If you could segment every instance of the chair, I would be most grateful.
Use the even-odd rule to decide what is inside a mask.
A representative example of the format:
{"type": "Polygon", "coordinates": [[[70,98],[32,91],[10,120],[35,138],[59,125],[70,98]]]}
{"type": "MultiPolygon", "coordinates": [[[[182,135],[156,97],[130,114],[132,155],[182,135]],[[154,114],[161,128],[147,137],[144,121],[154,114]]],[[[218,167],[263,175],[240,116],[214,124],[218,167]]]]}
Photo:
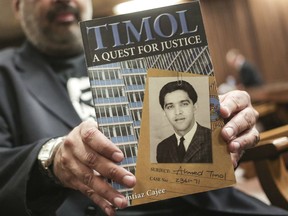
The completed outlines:
{"type": "Polygon", "coordinates": [[[254,161],[253,162],[255,166],[255,170],[262,188],[270,202],[274,205],[288,210],[288,173],[286,168],[287,164],[285,164],[287,157],[288,159],[286,152],[288,152],[288,125],[279,127],[260,133],[260,141],[257,146],[246,151],[242,158],[240,162],[254,161]]]}

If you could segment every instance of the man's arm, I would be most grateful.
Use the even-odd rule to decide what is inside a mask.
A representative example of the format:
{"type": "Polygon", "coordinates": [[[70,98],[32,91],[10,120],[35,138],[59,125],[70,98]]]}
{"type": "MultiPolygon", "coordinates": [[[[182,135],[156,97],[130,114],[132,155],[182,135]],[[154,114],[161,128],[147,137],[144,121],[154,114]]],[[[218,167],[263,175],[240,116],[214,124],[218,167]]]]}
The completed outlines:
{"type": "Polygon", "coordinates": [[[63,143],[56,152],[53,169],[54,173],[63,185],[65,187],[71,188],[80,191],[87,196],[103,209],[108,215],[113,215],[115,211],[115,207],[120,208],[127,207],[128,202],[124,196],[110,185],[105,179],[111,179],[127,187],[134,187],[136,183],[135,176],[122,167],[115,164],[123,160],[124,156],[120,149],[114,144],[98,130],[96,121],[86,121],[77,126],[68,134],[63,143]]]}

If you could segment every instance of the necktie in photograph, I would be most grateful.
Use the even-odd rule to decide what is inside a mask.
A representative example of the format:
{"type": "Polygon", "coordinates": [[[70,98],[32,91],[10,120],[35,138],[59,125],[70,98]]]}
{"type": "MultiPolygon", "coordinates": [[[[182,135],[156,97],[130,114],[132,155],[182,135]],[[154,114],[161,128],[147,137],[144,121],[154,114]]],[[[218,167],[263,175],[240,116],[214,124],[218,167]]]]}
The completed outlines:
{"type": "Polygon", "coordinates": [[[180,162],[182,162],[186,153],[185,147],[184,146],[184,142],[185,138],[183,137],[181,137],[180,140],[180,142],[178,146],[178,157],[180,162]]]}

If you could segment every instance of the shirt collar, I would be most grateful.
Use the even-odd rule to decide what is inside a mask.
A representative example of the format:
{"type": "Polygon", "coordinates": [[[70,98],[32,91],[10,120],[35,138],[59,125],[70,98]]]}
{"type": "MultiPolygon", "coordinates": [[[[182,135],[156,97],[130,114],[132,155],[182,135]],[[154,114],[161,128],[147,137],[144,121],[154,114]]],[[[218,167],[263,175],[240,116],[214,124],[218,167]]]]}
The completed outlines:
{"type": "MultiPolygon", "coordinates": [[[[194,124],[194,125],[188,133],[183,136],[184,137],[185,140],[184,141],[185,150],[187,151],[188,148],[192,140],[197,129],[197,123],[194,124]]],[[[179,145],[180,141],[180,139],[182,136],[179,136],[179,135],[175,133],[177,140],[177,145],[179,145]]]]}

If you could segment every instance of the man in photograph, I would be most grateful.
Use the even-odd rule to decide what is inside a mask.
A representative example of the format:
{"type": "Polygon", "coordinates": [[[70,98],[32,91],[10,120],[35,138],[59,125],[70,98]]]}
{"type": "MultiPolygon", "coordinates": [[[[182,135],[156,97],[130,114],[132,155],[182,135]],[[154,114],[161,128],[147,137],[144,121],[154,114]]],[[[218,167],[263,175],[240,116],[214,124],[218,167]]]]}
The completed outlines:
{"type": "Polygon", "coordinates": [[[157,147],[157,163],[212,163],[212,156],[211,133],[210,129],[200,125],[195,119],[195,115],[197,108],[197,102],[198,96],[193,86],[189,83],[183,80],[179,81],[175,81],[165,84],[160,91],[159,96],[159,102],[169,122],[172,126],[175,133],[170,136],[159,143],[157,147]]]}

